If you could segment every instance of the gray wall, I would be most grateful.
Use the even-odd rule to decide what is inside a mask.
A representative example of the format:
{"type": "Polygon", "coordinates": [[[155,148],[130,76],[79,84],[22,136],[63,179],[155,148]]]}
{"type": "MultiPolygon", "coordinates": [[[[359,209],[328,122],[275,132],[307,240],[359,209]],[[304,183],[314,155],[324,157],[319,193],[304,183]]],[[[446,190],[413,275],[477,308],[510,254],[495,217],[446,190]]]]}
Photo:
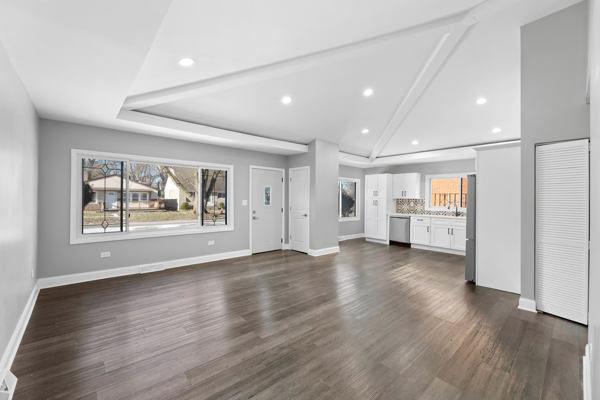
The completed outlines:
{"type": "Polygon", "coordinates": [[[365,170],[354,167],[339,165],[339,177],[360,179],[360,193],[358,194],[360,206],[359,214],[360,220],[358,221],[342,221],[338,222],[338,235],[340,236],[364,233],[364,196],[365,190],[364,188],[365,182],[364,178],[365,174],[365,170]]]}
{"type": "MultiPolygon", "coordinates": [[[[591,24],[590,35],[590,53],[591,89],[591,120],[590,133],[592,145],[592,153],[590,169],[591,177],[591,205],[598,205],[600,201],[600,0],[593,0],[591,4],[590,20],[591,24]]],[[[589,342],[592,346],[592,367],[593,399],[600,399],[600,221],[599,210],[596,206],[591,208],[590,225],[591,240],[589,315],[589,342]]]]}
{"type": "Polygon", "coordinates": [[[286,157],[257,152],[201,144],[63,122],[47,120],[40,120],[39,191],[43,194],[39,202],[39,230],[38,241],[39,277],[46,277],[143,264],[238,250],[249,249],[249,211],[247,206],[242,206],[242,200],[249,198],[249,164],[282,168],[286,167],[286,157]],[[116,241],[97,243],[69,245],[70,171],[70,152],[72,148],[187,160],[234,164],[234,231],[116,241]],[[100,251],[111,251],[112,257],[103,259],[99,257],[100,251]],[[207,246],[208,240],[215,240],[215,246],[207,246]]]}
{"type": "Polygon", "coordinates": [[[587,4],[582,2],[527,25],[521,28],[522,135],[521,164],[522,168],[521,191],[522,195],[521,206],[521,280],[522,296],[527,299],[534,299],[534,207],[535,145],[541,143],[589,137],[589,108],[586,102],[587,36],[587,4]]]}
{"type": "Polygon", "coordinates": [[[475,158],[469,159],[449,161],[425,163],[406,164],[387,167],[370,168],[365,170],[365,174],[392,173],[390,174],[411,173],[421,173],[421,187],[422,195],[425,196],[425,185],[426,175],[452,173],[471,172],[475,172],[475,158]]]}
{"type": "Polygon", "coordinates": [[[3,47],[0,45],[0,168],[3,172],[0,216],[0,380],[7,365],[7,345],[34,286],[34,278],[36,263],[37,162],[38,154],[37,115],[24,88],[9,62],[3,47]]]}

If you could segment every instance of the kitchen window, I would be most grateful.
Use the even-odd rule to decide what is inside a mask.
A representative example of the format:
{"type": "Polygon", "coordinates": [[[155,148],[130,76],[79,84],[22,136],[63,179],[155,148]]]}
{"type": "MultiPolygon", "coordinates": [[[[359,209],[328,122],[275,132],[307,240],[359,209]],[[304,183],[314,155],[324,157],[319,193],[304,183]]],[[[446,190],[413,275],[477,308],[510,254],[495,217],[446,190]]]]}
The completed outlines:
{"type": "Polygon", "coordinates": [[[138,156],[72,150],[71,215],[71,243],[82,243],[209,232],[233,230],[232,210],[233,166],[212,164],[190,161],[168,160],[138,156]]]}
{"type": "Polygon", "coordinates": [[[338,183],[338,217],[339,221],[355,221],[360,220],[360,203],[359,199],[360,187],[360,179],[350,178],[339,178],[338,183]]]}
{"type": "Polygon", "coordinates": [[[434,210],[455,209],[456,206],[459,210],[463,210],[467,208],[468,188],[467,172],[457,174],[431,175],[426,176],[426,196],[427,208],[434,210]]]}

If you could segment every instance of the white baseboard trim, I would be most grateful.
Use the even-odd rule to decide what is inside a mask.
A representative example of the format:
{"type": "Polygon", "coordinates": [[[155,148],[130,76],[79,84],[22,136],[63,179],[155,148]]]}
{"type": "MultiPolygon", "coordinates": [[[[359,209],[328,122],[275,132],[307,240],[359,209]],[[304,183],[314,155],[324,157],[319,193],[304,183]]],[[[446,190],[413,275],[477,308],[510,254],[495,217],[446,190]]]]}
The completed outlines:
{"type": "Polygon", "coordinates": [[[537,313],[536,303],[535,300],[528,299],[523,297],[520,297],[518,307],[518,309],[526,311],[531,312],[537,313]]]}
{"type": "Polygon", "coordinates": [[[364,239],[368,242],[376,243],[380,244],[389,245],[389,240],[376,239],[367,237],[364,239]]]}
{"type": "Polygon", "coordinates": [[[438,247],[430,246],[425,245],[411,244],[411,248],[432,251],[445,253],[459,255],[465,255],[465,251],[451,249],[438,247]]]}
{"type": "Polygon", "coordinates": [[[241,250],[179,259],[125,267],[101,270],[89,272],[65,275],[53,277],[41,278],[38,281],[38,287],[42,289],[97,280],[115,277],[153,272],[174,268],[217,261],[246,256],[252,255],[250,249],[241,250]]]}
{"type": "Polygon", "coordinates": [[[315,249],[317,250],[309,249],[308,251],[308,255],[315,257],[326,255],[330,254],[339,253],[340,249],[338,245],[333,247],[326,248],[320,249],[315,249]]]}
{"type": "Polygon", "coordinates": [[[283,249],[281,250],[289,250],[291,247],[290,243],[283,243],[281,248],[283,249]]]}
{"type": "Polygon", "coordinates": [[[588,343],[585,348],[585,354],[583,357],[583,400],[592,400],[592,384],[591,367],[592,363],[591,360],[591,356],[592,352],[591,343],[588,343]]]}
{"type": "Polygon", "coordinates": [[[342,241],[355,239],[364,238],[366,234],[362,233],[357,233],[359,234],[354,234],[344,235],[338,236],[338,241],[342,241]]]}
{"type": "MultiPolygon", "coordinates": [[[[7,347],[4,351],[0,360],[0,385],[9,375],[7,374],[11,367],[22,339],[31,316],[39,293],[39,289],[38,285],[34,285],[31,293],[8,343],[7,347]]],[[[15,382],[11,382],[10,390],[14,391],[15,382]]]]}

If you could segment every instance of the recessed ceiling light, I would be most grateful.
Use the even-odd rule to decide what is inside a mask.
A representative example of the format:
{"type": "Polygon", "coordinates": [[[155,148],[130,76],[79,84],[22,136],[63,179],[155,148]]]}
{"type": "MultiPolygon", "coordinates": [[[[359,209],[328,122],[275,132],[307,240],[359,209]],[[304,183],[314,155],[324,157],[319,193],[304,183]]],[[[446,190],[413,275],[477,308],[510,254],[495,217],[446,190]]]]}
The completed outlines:
{"type": "Polygon", "coordinates": [[[502,129],[498,127],[494,127],[492,130],[492,133],[496,134],[502,132],[502,129]]]}
{"type": "Polygon", "coordinates": [[[281,98],[281,102],[285,105],[287,105],[291,104],[292,100],[292,98],[291,97],[286,95],[281,98]]]}
{"type": "Polygon", "coordinates": [[[179,65],[183,67],[188,67],[192,66],[195,62],[192,58],[183,58],[178,61],[179,65]]]}
{"type": "Polygon", "coordinates": [[[476,104],[479,105],[483,105],[487,103],[487,99],[483,97],[480,97],[476,99],[476,104]]]}
{"type": "Polygon", "coordinates": [[[369,97],[373,95],[374,91],[372,88],[366,88],[365,90],[364,88],[363,95],[365,97],[369,97]]]}
{"type": "Polygon", "coordinates": [[[419,144],[418,140],[414,139],[416,140],[412,140],[411,143],[413,145],[417,145],[419,144]]]}
{"type": "Polygon", "coordinates": [[[365,128],[363,129],[362,129],[361,133],[364,135],[368,134],[370,132],[369,129],[365,128]]]}

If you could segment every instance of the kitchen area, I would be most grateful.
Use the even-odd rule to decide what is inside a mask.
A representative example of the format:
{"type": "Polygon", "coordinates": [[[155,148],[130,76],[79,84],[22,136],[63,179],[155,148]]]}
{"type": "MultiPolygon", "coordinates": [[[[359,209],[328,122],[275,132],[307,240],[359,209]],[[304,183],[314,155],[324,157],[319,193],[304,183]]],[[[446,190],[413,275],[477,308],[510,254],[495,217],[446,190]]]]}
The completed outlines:
{"type": "Polygon", "coordinates": [[[474,280],[475,250],[475,198],[476,176],[472,170],[459,173],[425,174],[417,172],[370,174],[365,174],[365,236],[367,241],[384,244],[406,246],[419,249],[466,256],[467,272],[467,280],[474,280]]]}

